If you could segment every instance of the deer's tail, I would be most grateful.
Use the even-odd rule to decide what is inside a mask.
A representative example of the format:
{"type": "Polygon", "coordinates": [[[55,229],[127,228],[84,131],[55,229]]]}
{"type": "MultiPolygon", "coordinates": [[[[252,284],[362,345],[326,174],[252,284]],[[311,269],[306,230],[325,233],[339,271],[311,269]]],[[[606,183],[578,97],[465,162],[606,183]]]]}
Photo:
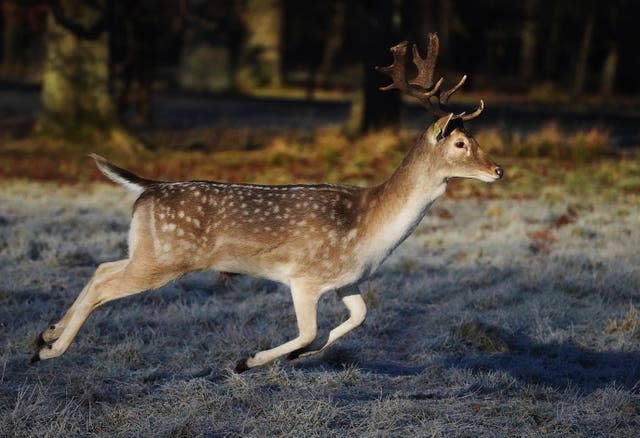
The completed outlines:
{"type": "Polygon", "coordinates": [[[123,186],[127,190],[135,193],[139,195],[143,192],[150,186],[156,184],[157,182],[140,177],[129,171],[113,164],[103,157],[94,153],[88,155],[94,159],[99,170],[109,179],[123,186]]]}

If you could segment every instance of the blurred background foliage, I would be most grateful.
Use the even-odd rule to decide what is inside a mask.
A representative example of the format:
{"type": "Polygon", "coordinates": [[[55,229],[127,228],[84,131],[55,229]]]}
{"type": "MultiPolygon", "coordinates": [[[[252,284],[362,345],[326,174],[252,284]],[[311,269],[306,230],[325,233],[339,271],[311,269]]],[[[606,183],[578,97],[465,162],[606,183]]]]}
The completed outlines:
{"type": "Polygon", "coordinates": [[[437,31],[441,41],[437,72],[451,85],[465,72],[470,77],[456,101],[470,107],[482,96],[489,104],[484,116],[490,126],[476,135],[484,146],[500,156],[532,157],[583,162],[611,154],[620,146],[637,146],[634,133],[638,118],[640,64],[637,60],[635,21],[640,3],[630,0],[595,1],[489,0],[395,0],[302,2],[290,0],[139,0],[1,0],[0,95],[7,99],[0,107],[0,151],[6,159],[0,167],[0,177],[76,178],[85,164],[81,153],[97,150],[172,179],[194,171],[200,176],[243,180],[265,178],[280,180],[284,168],[292,178],[361,181],[374,180],[394,166],[412,142],[412,129],[426,125],[424,113],[395,93],[381,93],[378,88],[389,80],[373,70],[373,66],[390,64],[389,47],[404,39],[424,44],[427,32],[437,31]],[[330,102],[324,112],[338,115],[308,127],[270,123],[268,116],[249,118],[247,112],[295,114],[330,102]],[[183,123],[166,116],[180,99],[202,99],[192,113],[182,112],[183,123]],[[227,124],[215,121],[229,106],[216,106],[221,100],[238,102],[239,107],[227,124]],[[288,108],[286,103],[303,101],[310,106],[288,108]],[[215,163],[202,163],[216,153],[215,163]],[[284,105],[260,105],[265,102],[284,102],[284,105]],[[168,154],[174,162],[166,164],[168,154]]]}

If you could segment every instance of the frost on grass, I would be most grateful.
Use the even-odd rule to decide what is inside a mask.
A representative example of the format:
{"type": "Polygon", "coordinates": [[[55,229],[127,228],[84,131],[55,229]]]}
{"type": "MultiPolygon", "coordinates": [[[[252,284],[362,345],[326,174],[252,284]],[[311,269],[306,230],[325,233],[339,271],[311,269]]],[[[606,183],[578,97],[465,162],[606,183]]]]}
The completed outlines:
{"type": "MultiPolygon", "coordinates": [[[[126,257],[126,235],[133,198],[118,189],[103,185],[68,187],[15,182],[2,184],[0,195],[0,436],[72,436],[94,434],[109,436],[259,436],[530,435],[538,433],[631,436],[640,428],[640,289],[640,206],[636,196],[612,201],[556,197],[552,200],[440,200],[414,233],[363,287],[370,314],[364,325],[320,355],[290,364],[283,361],[238,376],[230,372],[237,359],[249,352],[273,346],[295,336],[295,319],[287,289],[277,284],[248,277],[237,277],[222,286],[213,272],[195,273],[158,290],[103,305],[90,317],[65,356],[28,367],[32,339],[49,322],[60,318],[100,263],[126,257]]],[[[335,294],[326,294],[319,303],[321,336],[347,316],[335,294]]]]}

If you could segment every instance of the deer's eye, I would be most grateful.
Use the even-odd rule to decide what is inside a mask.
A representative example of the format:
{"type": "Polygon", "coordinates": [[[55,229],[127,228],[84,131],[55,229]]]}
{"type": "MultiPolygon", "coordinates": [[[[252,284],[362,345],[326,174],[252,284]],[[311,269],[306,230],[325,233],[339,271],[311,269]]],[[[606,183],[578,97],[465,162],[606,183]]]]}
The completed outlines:
{"type": "Polygon", "coordinates": [[[465,143],[462,141],[459,141],[455,142],[455,147],[458,148],[463,148],[465,147],[465,143]]]}

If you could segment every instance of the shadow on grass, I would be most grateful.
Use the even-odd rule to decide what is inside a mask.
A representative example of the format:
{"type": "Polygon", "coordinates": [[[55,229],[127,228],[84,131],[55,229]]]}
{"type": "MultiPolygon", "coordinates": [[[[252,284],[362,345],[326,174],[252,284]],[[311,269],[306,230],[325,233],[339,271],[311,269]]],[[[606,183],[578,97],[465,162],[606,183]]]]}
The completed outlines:
{"type": "MultiPolygon", "coordinates": [[[[465,352],[447,356],[439,362],[445,368],[465,369],[481,373],[500,371],[505,372],[525,384],[547,385],[560,389],[574,389],[583,394],[588,394],[605,387],[613,386],[634,392],[640,390],[640,351],[615,351],[595,352],[582,347],[571,341],[559,343],[540,344],[523,335],[511,335],[506,341],[507,351],[496,353],[478,351],[469,346],[465,352]]],[[[320,358],[307,359],[295,365],[298,368],[308,370],[342,370],[354,365],[363,372],[391,377],[419,375],[435,365],[434,364],[420,365],[390,361],[370,362],[360,360],[347,349],[334,347],[320,358]]]]}
{"type": "MultiPolygon", "coordinates": [[[[386,339],[395,339],[395,345],[385,345],[386,349],[398,348],[391,356],[409,350],[416,333],[430,333],[433,338],[439,333],[442,340],[421,345],[436,355],[424,363],[423,369],[439,365],[449,369],[464,369],[480,373],[505,372],[524,384],[540,384],[562,389],[571,389],[588,394],[605,387],[614,387],[640,393],[640,349],[627,345],[626,350],[596,350],[570,339],[563,342],[541,342],[520,331],[508,331],[498,326],[476,322],[507,314],[516,327],[528,327],[525,302],[542,303],[546,306],[579,307],[573,316],[575,320],[586,324],[588,318],[593,318],[603,294],[598,287],[582,280],[582,276],[590,274],[593,269],[589,261],[570,257],[558,257],[567,272],[565,276],[551,283],[542,278],[535,280],[525,274],[526,267],[515,264],[506,269],[456,266],[406,272],[396,269],[386,269],[384,279],[385,289],[398,291],[399,304],[388,306],[387,311],[394,315],[384,330],[386,339]],[[454,327],[451,323],[462,318],[463,322],[454,327]],[[445,336],[446,326],[450,328],[450,337],[445,336]],[[428,309],[434,311],[422,312],[413,309],[428,309]]],[[[627,287],[633,279],[620,279],[629,274],[618,272],[608,281],[615,271],[602,268],[599,273],[608,286],[607,299],[611,302],[621,302],[635,296],[635,292],[627,287]]],[[[387,374],[384,365],[359,365],[364,370],[380,374],[387,374]]],[[[590,327],[593,337],[601,337],[605,334],[597,327],[590,327]]],[[[560,318],[551,312],[548,318],[560,318]]],[[[395,368],[399,374],[403,370],[395,368]]]]}
{"type": "MultiPolygon", "coordinates": [[[[499,352],[483,352],[471,350],[446,357],[442,364],[448,368],[468,369],[481,372],[502,371],[525,383],[536,384],[544,384],[563,389],[573,388],[587,394],[611,385],[633,391],[640,389],[640,351],[592,351],[579,345],[572,341],[557,343],[539,343],[522,334],[507,334],[503,332],[500,336],[506,348],[499,352]]],[[[497,333],[501,330],[490,326],[488,330],[497,333]]]]}
{"type": "Polygon", "coordinates": [[[339,346],[334,344],[325,352],[318,356],[305,358],[291,363],[295,368],[310,371],[342,371],[354,367],[361,372],[386,376],[391,377],[412,376],[421,374],[429,368],[428,366],[418,365],[394,361],[367,361],[363,360],[363,356],[355,352],[352,348],[339,346]]]}

